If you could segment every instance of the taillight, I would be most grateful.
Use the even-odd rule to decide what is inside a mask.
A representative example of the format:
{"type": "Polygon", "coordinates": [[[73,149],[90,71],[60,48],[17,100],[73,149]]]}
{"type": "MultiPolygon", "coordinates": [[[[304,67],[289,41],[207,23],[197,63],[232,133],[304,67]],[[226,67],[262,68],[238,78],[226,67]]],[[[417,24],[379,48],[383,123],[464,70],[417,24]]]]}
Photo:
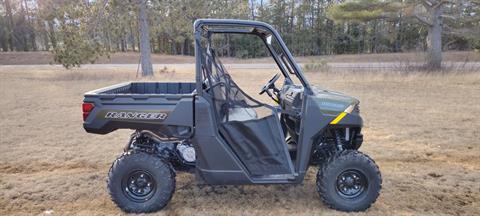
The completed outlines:
{"type": "Polygon", "coordinates": [[[90,113],[93,109],[94,108],[94,104],[92,103],[83,103],[82,106],[83,116],[83,120],[85,121],[90,113]]]}

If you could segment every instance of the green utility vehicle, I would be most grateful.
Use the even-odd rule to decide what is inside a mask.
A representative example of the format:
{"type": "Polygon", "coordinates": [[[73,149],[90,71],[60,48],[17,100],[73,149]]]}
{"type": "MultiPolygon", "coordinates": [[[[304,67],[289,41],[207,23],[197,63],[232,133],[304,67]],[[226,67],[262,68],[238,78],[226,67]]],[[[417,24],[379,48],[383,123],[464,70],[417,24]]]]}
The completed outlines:
{"type": "Polygon", "coordinates": [[[321,200],[329,207],[343,211],[364,211],[379,197],[382,181],[379,169],[371,158],[358,151],[363,141],[362,126],[358,100],[343,94],[322,89],[315,89],[308,82],[278,33],[269,25],[261,22],[236,20],[199,19],[194,24],[196,70],[195,83],[139,82],[128,82],[85,93],[83,106],[84,128],[89,133],[104,134],[120,129],[135,129],[121,156],[113,164],[108,175],[108,189],[113,201],[126,212],[150,212],[159,210],[167,205],[175,190],[175,173],[179,171],[192,172],[200,184],[217,185],[272,184],[299,184],[303,182],[309,167],[319,167],[315,185],[321,200]],[[244,92],[235,82],[215,54],[211,39],[214,34],[249,34],[260,38],[278,67],[278,73],[260,88],[259,94],[266,94],[279,105],[274,106],[260,102],[244,92]],[[283,83],[275,82],[282,77],[283,83]]]}

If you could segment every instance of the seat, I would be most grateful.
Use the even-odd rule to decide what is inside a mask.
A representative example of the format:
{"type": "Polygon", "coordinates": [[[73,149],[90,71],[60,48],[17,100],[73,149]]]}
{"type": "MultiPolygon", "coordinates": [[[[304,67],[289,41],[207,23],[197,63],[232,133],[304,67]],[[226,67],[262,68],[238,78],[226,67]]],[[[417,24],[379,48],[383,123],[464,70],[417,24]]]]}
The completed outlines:
{"type": "MultiPolygon", "coordinates": [[[[231,108],[228,111],[228,121],[246,121],[250,120],[257,119],[257,114],[255,110],[251,108],[246,108],[238,106],[231,108]]],[[[226,116],[224,116],[223,121],[223,122],[227,121],[226,116]]]]}

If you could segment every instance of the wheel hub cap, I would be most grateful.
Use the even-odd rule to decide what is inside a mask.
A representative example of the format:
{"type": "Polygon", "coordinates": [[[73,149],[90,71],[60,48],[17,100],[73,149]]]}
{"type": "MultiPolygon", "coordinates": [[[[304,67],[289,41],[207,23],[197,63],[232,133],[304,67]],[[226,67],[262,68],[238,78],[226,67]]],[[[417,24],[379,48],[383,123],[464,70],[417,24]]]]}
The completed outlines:
{"type": "Polygon", "coordinates": [[[137,202],[143,202],[149,200],[153,195],[156,188],[155,182],[152,176],[148,172],[144,171],[134,171],[124,177],[122,183],[124,190],[124,194],[130,199],[137,202]]]}
{"type": "Polygon", "coordinates": [[[336,182],[336,186],[337,194],[345,198],[355,198],[359,196],[364,192],[368,185],[367,180],[364,174],[361,172],[357,170],[349,170],[342,172],[338,177],[336,182]]]}

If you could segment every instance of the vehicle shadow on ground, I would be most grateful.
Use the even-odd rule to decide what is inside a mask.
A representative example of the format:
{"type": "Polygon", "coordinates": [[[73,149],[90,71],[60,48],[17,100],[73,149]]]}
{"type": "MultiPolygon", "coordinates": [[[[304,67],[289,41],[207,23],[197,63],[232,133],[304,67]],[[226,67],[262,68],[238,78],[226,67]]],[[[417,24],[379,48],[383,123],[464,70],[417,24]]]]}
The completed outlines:
{"type": "Polygon", "coordinates": [[[291,211],[296,209],[295,205],[301,203],[311,209],[312,207],[321,211],[328,210],[328,207],[322,203],[316,189],[315,180],[313,172],[309,172],[305,180],[302,184],[294,185],[254,185],[224,186],[214,186],[198,184],[195,181],[195,176],[190,174],[180,174],[177,178],[177,188],[172,200],[172,202],[167,209],[173,209],[177,206],[182,206],[183,208],[195,210],[197,208],[208,211],[215,209],[219,210],[224,209],[242,209],[245,211],[267,210],[271,208],[277,208],[283,211],[291,211]]]}

